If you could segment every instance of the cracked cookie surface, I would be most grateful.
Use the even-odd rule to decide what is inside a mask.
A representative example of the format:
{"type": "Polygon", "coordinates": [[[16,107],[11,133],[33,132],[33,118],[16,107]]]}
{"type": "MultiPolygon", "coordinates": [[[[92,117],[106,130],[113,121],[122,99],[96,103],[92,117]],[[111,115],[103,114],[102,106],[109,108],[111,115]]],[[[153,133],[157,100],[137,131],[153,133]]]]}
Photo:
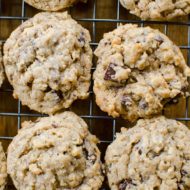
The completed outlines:
{"type": "Polygon", "coordinates": [[[98,141],[96,137],[90,134],[86,123],[78,116],[71,112],[66,112],[45,118],[40,118],[34,122],[24,122],[22,128],[14,138],[8,149],[8,171],[13,181],[16,188],[22,190],[53,190],[57,189],[62,190],[66,189],[79,190],[98,190],[101,186],[103,179],[101,168],[100,153],[96,145],[98,141]]]}
{"type": "Polygon", "coordinates": [[[7,76],[14,89],[13,97],[21,99],[23,105],[27,105],[29,108],[37,111],[43,113],[51,114],[63,108],[67,108],[77,99],[83,99],[87,98],[89,94],[88,90],[89,90],[91,74],[92,58],[92,51],[89,44],[90,40],[90,33],[80,25],[67,14],[67,12],[61,13],[45,13],[40,13],[29,20],[25,22],[14,31],[4,45],[4,65],[7,76]]]}
{"type": "Polygon", "coordinates": [[[0,43],[0,88],[3,83],[4,79],[4,75],[3,62],[3,52],[2,54],[3,46],[1,42],[0,43]]]}
{"type": "Polygon", "coordinates": [[[104,37],[100,42],[98,47],[95,52],[95,54],[98,58],[97,67],[94,74],[94,90],[96,97],[96,102],[101,109],[113,117],[117,117],[121,116],[126,119],[133,121],[139,118],[146,118],[161,112],[165,104],[173,99],[184,94],[188,85],[187,77],[190,76],[190,69],[186,64],[182,54],[179,48],[163,34],[157,30],[152,29],[148,27],[142,28],[135,25],[128,24],[120,26],[115,30],[104,35],[104,37]]]}
{"type": "Polygon", "coordinates": [[[25,0],[25,2],[34,7],[41,10],[48,11],[57,11],[71,6],[76,3],[80,1],[85,2],[88,0],[25,0]]]}
{"type": "Polygon", "coordinates": [[[1,142],[0,145],[0,190],[4,190],[5,188],[6,183],[7,179],[7,167],[6,158],[1,142]]]}
{"type": "Polygon", "coordinates": [[[176,17],[190,14],[190,1],[188,0],[161,0],[157,1],[153,0],[120,0],[120,1],[123,6],[124,7],[130,11],[130,13],[135,15],[139,17],[144,20],[170,20],[176,17]]]}
{"type": "Polygon", "coordinates": [[[106,170],[111,190],[182,190],[186,190],[190,189],[190,140],[190,130],[183,124],[174,120],[168,119],[162,116],[151,119],[140,119],[135,126],[130,129],[122,128],[121,133],[116,134],[116,140],[108,147],[105,158],[106,162],[106,170]]]}

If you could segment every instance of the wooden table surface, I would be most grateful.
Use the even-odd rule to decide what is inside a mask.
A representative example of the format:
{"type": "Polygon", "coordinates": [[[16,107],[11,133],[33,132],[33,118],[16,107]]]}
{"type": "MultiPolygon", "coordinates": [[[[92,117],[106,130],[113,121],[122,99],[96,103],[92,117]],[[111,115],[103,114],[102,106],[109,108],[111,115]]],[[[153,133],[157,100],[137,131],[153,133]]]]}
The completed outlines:
{"type": "MultiPolygon", "coordinates": [[[[89,0],[87,4],[80,3],[69,10],[73,17],[77,19],[88,19],[85,21],[78,21],[91,32],[92,42],[98,43],[104,33],[112,30],[117,27],[117,22],[115,22],[118,17],[121,21],[126,20],[128,22],[136,22],[141,21],[136,17],[131,15],[124,8],[120,6],[119,9],[120,14],[117,14],[118,6],[117,0],[96,0],[96,8],[94,5],[95,0],[89,0]],[[97,19],[96,22],[91,22],[92,18],[97,19]],[[106,19],[112,19],[112,22],[108,20],[106,19]],[[99,19],[104,19],[104,23],[103,21],[99,19]]],[[[5,151],[11,140],[2,139],[2,137],[12,137],[17,134],[18,124],[19,123],[25,120],[33,120],[37,118],[27,116],[28,113],[39,114],[29,110],[27,107],[23,106],[18,110],[19,102],[12,97],[11,87],[6,80],[0,90],[0,135],[5,151]],[[24,116],[17,117],[19,111],[23,115],[24,116]],[[5,115],[9,113],[9,117],[5,115]]],[[[1,9],[0,12],[0,40],[5,41],[12,31],[21,24],[22,20],[19,18],[22,16],[27,17],[31,17],[39,11],[25,4],[24,5],[24,13],[22,10],[22,0],[0,0],[1,9]],[[17,17],[17,19],[11,19],[5,18],[6,16],[17,17]]],[[[102,152],[102,157],[104,156],[104,152],[108,144],[112,141],[115,131],[119,131],[122,126],[131,127],[131,124],[121,119],[116,120],[114,124],[113,119],[86,119],[86,121],[89,125],[91,131],[103,142],[99,145],[102,152]],[[113,126],[115,123],[115,129],[113,126]]],[[[164,32],[167,30],[167,35],[178,45],[183,47],[188,46],[188,25],[169,24],[159,23],[145,22],[144,26],[150,26],[164,32]]],[[[88,100],[75,102],[70,109],[80,115],[93,116],[107,116],[107,114],[101,112],[94,102],[94,95],[92,94],[88,100]],[[90,105],[92,109],[90,111],[90,105]]],[[[167,105],[163,113],[170,118],[179,118],[190,117],[190,113],[186,112],[186,106],[188,107],[190,103],[181,97],[179,101],[176,105],[167,105]]],[[[188,60],[188,49],[181,49],[187,62],[188,60]]],[[[181,22],[187,22],[188,20],[187,16],[174,21],[181,22]]],[[[190,127],[190,122],[183,122],[189,127],[190,127]]],[[[94,58],[94,67],[96,61],[94,58]]],[[[7,189],[11,189],[10,185],[7,189]]],[[[9,184],[11,183],[9,179],[9,184]]]]}

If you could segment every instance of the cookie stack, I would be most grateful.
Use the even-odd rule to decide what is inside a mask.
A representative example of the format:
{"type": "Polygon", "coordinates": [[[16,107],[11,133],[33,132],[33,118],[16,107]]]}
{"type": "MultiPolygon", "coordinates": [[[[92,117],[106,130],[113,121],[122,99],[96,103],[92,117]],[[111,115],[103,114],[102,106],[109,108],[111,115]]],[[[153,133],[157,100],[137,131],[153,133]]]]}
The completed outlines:
{"type": "MultiPolygon", "coordinates": [[[[3,62],[6,75],[14,90],[13,96],[31,109],[50,116],[33,121],[24,122],[21,129],[8,147],[7,168],[6,172],[6,158],[0,145],[0,189],[4,189],[7,173],[10,175],[16,188],[20,190],[97,190],[101,188],[105,175],[107,175],[109,187],[114,190],[190,190],[190,130],[180,122],[166,118],[160,114],[167,103],[179,97],[187,95],[188,81],[190,71],[180,50],[168,37],[157,30],[147,27],[140,27],[131,24],[121,25],[115,30],[105,34],[94,53],[98,59],[96,70],[93,75],[94,83],[93,88],[97,104],[101,110],[113,117],[122,117],[131,122],[137,122],[133,128],[129,129],[123,128],[114,141],[107,149],[105,159],[105,168],[100,159],[100,152],[97,146],[98,139],[89,132],[87,124],[76,114],[64,110],[70,107],[73,102],[78,99],[86,99],[89,95],[93,54],[90,45],[91,38],[89,32],[79,24],[66,12],[41,12],[25,22],[16,29],[5,42],[3,50],[3,62]]],[[[165,1],[139,0],[121,0],[121,4],[133,13],[143,19],[166,20],[190,13],[190,0],[165,1]]],[[[24,0],[29,4],[39,9],[49,11],[56,11],[71,6],[79,0],[46,0],[40,1],[24,0]]],[[[3,71],[0,76],[3,80],[3,71]]],[[[0,55],[0,67],[2,61],[0,55]]]]}

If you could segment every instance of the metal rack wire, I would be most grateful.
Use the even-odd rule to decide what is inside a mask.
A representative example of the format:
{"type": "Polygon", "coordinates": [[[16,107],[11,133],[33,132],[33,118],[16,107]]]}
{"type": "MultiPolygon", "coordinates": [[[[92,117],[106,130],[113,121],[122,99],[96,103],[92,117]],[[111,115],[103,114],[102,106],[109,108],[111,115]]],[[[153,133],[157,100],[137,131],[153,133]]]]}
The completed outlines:
{"type": "MultiPolygon", "coordinates": [[[[117,1],[117,5],[115,8],[117,12],[116,17],[115,19],[97,18],[97,1],[100,1],[98,0],[88,0],[93,2],[92,17],[90,18],[80,18],[74,17],[77,21],[84,22],[88,22],[92,23],[92,29],[91,27],[92,36],[92,40],[91,45],[93,50],[94,49],[96,48],[98,44],[96,41],[96,37],[97,33],[96,27],[97,23],[114,23],[117,25],[120,23],[134,23],[138,24],[142,26],[146,24],[156,24],[154,25],[160,24],[164,26],[164,31],[166,35],[168,32],[168,26],[173,25],[184,26],[188,28],[188,40],[187,45],[183,45],[179,46],[181,49],[185,49],[187,52],[187,61],[189,66],[190,64],[190,15],[188,21],[176,22],[159,22],[149,21],[133,20],[129,20],[121,19],[120,16],[120,12],[121,6],[119,0],[114,0],[117,1]]],[[[106,115],[96,114],[93,113],[93,106],[97,106],[93,104],[94,100],[94,96],[92,91],[92,87],[91,87],[89,103],[88,109],[88,113],[89,114],[81,115],[81,117],[87,120],[89,120],[89,125],[90,129],[92,128],[92,124],[93,120],[109,120],[112,124],[112,137],[108,140],[107,140],[103,138],[102,137],[100,147],[102,144],[106,144],[106,146],[114,139],[116,132],[116,130],[117,120],[110,117],[106,115]]],[[[42,114],[26,112],[23,113],[21,109],[22,108],[21,103],[18,99],[17,106],[17,112],[7,112],[3,110],[0,110],[0,117],[16,117],[17,119],[17,130],[20,129],[21,125],[21,118],[26,117],[40,117],[47,116],[42,114]]],[[[23,0],[20,1],[22,1],[21,6],[21,16],[12,16],[8,15],[2,16],[1,11],[2,13],[2,7],[0,6],[0,21],[3,20],[19,20],[21,23],[28,19],[28,17],[26,17],[26,5],[23,0]]],[[[186,98],[186,106],[184,116],[179,118],[174,118],[181,121],[190,121],[188,105],[189,100],[190,99],[186,98]]],[[[9,93],[10,97],[13,90],[10,88],[2,87],[4,88],[0,88],[0,92],[9,93]]],[[[13,137],[14,136],[6,136],[2,135],[1,137],[0,135],[0,140],[6,140],[10,141],[13,137]]],[[[6,39],[1,39],[1,35],[0,37],[0,41],[4,42],[5,40],[6,39]]],[[[72,14],[72,7],[70,10],[71,16],[72,14]]],[[[92,68],[92,72],[93,72],[95,68],[96,67],[92,68]]],[[[0,4],[1,6],[1,4],[3,0],[0,0],[0,4]]],[[[107,128],[106,130],[105,128],[105,134],[106,132],[107,128]]],[[[1,102],[1,97],[0,100],[1,102]]]]}

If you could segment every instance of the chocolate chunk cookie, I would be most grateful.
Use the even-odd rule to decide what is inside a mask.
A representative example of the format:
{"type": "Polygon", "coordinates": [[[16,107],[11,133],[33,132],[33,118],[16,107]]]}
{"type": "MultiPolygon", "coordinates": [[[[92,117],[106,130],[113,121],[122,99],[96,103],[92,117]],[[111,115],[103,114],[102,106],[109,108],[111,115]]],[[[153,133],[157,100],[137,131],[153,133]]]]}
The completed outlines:
{"type": "Polygon", "coordinates": [[[16,188],[20,190],[32,189],[35,190],[54,190],[73,189],[84,190],[98,190],[101,186],[103,179],[101,168],[100,153],[96,145],[98,141],[97,138],[89,133],[86,123],[80,118],[72,112],[66,112],[53,116],[39,119],[35,122],[24,122],[21,130],[11,143],[8,149],[8,171],[13,181],[16,188]]]}
{"type": "Polygon", "coordinates": [[[80,1],[85,2],[88,0],[25,0],[25,2],[34,7],[41,10],[50,11],[57,11],[71,6],[76,3],[80,1]]]}
{"type": "Polygon", "coordinates": [[[117,134],[116,140],[108,147],[105,158],[106,162],[106,167],[110,188],[113,190],[190,190],[190,140],[190,131],[186,126],[179,122],[161,116],[151,119],[139,120],[134,128],[128,129],[122,128],[121,133],[117,134]]]}
{"type": "Polygon", "coordinates": [[[157,30],[146,27],[142,28],[135,25],[127,24],[128,25],[121,26],[113,31],[105,34],[94,54],[98,57],[98,62],[96,70],[94,74],[94,90],[96,97],[96,101],[100,108],[111,116],[116,117],[122,116],[122,117],[131,121],[134,121],[138,118],[145,118],[161,112],[165,104],[172,99],[184,94],[188,85],[187,78],[190,74],[190,69],[186,64],[180,49],[163,34],[157,30]]]}
{"type": "Polygon", "coordinates": [[[67,108],[77,99],[83,99],[87,98],[89,94],[88,92],[90,84],[92,60],[92,51],[89,44],[90,40],[89,32],[70,17],[67,12],[61,13],[50,13],[46,12],[44,13],[40,13],[24,23],[14,31],[4,45],[4,65],[7,76],[14,89],[14,97],[20,99],[24,105],[26,105],[30,108],[39,112],[50,114],[55,112],[63,108],[67,108]]]}
{"type": "Polygon", "coordinates": [[[5,188],[7,176],[7,169],[6,158],[5,154],[3,150],[2,144],[0,142],[0,190],[3,190],[5,188]]]}
{"type": "Polygon", "coordinates": [[[174,18],[180,16],[188,15],[190,12],[190,0],[161,0],[157,1],[153,0],[120,0],[121,3],[126,9],[130,10],[130,13],[135,15],[139,17],[144,20],[169,20],[174,18]]]}
{"type": "Polygon", "coordinates": [[[3,46],[1,42],[0,43],[0,88],[4,80],[4,72],[3,65],[3,61],[2,48],[3,50],[2,46],[3,46]]]}

